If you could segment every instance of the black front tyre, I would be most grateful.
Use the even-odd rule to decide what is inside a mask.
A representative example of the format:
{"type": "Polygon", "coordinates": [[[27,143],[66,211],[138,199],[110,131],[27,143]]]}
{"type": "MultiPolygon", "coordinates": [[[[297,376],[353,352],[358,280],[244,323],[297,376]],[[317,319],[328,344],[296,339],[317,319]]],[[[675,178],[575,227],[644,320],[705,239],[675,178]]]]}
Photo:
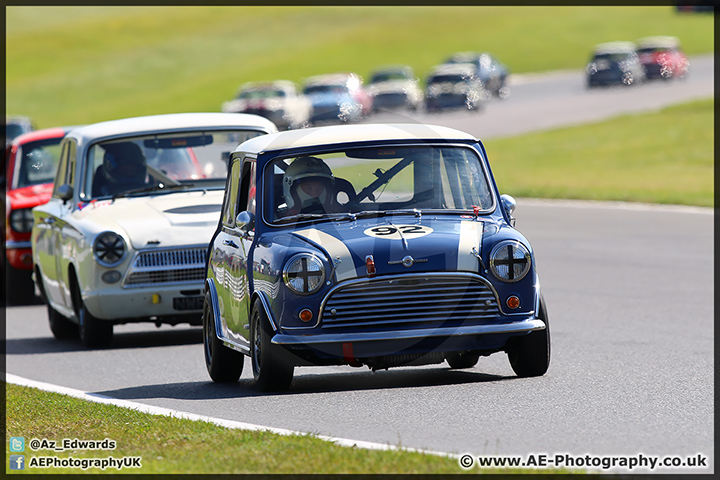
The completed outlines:
{"type": "Polygon", "coordinates": [[[219,339],[216,331],[214,310],[212,304],[210,291],[205,294],[202,319],[203,327],[204,357],[207,369],[210,376],[213,381],[219,383],[224,383],[237,382],[242,373],[244,362],[244,355],[239,352],[226,347],[219,339]]]}
{"type": "Polygon", "coordinates": [[[86,347],[91,348],[99,348],[108,346],[111,343],[113,335],[113,325],[111,322],[98,319],[89,312],[83,301],[80,301],[77,312],[78,316],[78,327],[81,340],[86,347]]]}
{"type": "Polygon", "coordinates": [[[541,295],[538,318],[544,321],[547,327],[543,330],[534,331],[524,336],[511,338],[506,349],[511,366],[514,372],[520,377],[531,377],[544,375],[549,367],[551,352],[551,347],[549,323],[545,302],[541,295]]]}
{"type": "Polygon", "coordinates": [[[256,304],[252,308],[250,328],[251,348],[251,357],[254,379],[261,391],[278,391],[287,390],[292,382],[294,369],[294,365],[289,358],[289,353],[281,347],[271,343],[270,325],[263,310],[256,304]]]}
{"type": "Polygon", "coordinates": [[[38,303],[38,299],[35,295],[35,287],[32,278],[32,270],[23,270],[14,268],[9,262],[6,265],[6,272],[4,273],[7,277],[5,285],[7,289],[6,293],[7,305],[28,305],[38,303]]]}
{"type": "Polygon", "coordinates": [[[78,326],[55,310],[48,304],[47,306],[49,325],[54,337],[59,340],[78,338],[79,332],[78,326]]]}

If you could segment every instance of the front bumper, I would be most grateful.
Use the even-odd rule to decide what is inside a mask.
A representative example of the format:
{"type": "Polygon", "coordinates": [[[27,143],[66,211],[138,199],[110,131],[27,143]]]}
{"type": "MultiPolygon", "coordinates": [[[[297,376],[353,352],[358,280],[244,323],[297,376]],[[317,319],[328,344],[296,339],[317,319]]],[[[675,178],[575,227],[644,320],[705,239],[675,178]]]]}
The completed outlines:
{"type": "Polygon", "coordinates": [[[294,352],[312,352],[313,356],[322,359],[348,359],[349,354],[354,359],[372,358],[404,354],[424,354],[441,352],[484,351],[490,352],[501,350],[510,337],[545,329],[545,322],[532,316],[506,323],[475,325],[468,325],[453,327],[425,328],[384,331],[325,334],[296,335],[285,333],[276,334],[271,340],[272,344],[280,345],[294,352]]]}
{"type": "Polygon", "coordinates": [[[201,324],[203,295],[203,282],[197,283],[147,288],[114,288],[110,287],[84,294],[83,300],[90,313],[99,319],[123,322],[144,321],[157,321],[161,323],[186,323],[201,324]]]}

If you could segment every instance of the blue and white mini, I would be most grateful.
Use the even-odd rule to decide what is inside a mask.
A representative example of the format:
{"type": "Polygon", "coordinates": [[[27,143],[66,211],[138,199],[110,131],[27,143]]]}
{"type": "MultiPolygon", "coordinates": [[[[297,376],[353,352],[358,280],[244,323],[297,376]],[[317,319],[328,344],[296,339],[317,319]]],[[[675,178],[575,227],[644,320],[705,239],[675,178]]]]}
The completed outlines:
{"type": "Polygon", "coordinates": [[[447,362],[451,368],[472,368],[480,357],[504,350],[516,375],[526,377],[544,375],[550,363],[550,341],[548,317],[530,243],[514,226],[515,201],[508,195],[499,195],[482,142],[467,133],[444,127],[416,124],[361,125],[310,128],[260,136],[242,143],[230,156],[227,182],[220,220],[209,247],[203,309],[204,355],[210,377],[217,382],[236,382],[242,373],[244,355],[250,356],[254,379],[262,391],[289,389],[296,366],[327,365],[368,366],[371,370],[447,362]]]}

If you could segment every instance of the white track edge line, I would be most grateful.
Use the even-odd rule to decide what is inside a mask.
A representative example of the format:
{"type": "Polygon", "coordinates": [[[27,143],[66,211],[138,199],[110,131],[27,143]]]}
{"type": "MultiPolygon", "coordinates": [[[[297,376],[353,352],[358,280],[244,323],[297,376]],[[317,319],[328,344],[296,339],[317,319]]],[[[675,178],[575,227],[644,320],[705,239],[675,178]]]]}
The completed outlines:
{"type": "Polygon", "coordinates": [[[257,425],[185,412],[167,408],[154,406],[118,399],[103,395],[85,392],[67,387],[32,380],[8,373],[6,373],[6,382],[12,384],[34,388],[41,390],[65,395],[96,403],[107,404],[130,409],[143,413],[197,421],[201,421],[232,429],[238,429],[256,431],[264,431],[281,435],[295,435],[312,437],[346,447],[352,447],[375,450],[413,452],[459,459],[459,454],[411,448],[386,444],[341,438],[266,426],[257,425]]]}

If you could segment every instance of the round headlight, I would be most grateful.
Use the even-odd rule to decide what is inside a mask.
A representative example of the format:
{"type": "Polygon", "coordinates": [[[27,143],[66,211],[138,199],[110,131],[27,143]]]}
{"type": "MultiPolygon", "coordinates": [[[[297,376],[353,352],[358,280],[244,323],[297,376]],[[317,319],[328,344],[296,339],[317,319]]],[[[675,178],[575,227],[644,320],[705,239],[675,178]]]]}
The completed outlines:
{"type": "Polygon", "coordinates": [[[118,265],[123,259],[126,248],[125,242],[121,236],[114,232],[107,232],[100,233],[95,240],[93,247],[93,251],[96,261],[100,264],[104,266],[110,267],[118,265]]]}
{"type": "Polygon", "coordinates": [[[11,212],[9,219],[11,228],[15,231],[19,233],[24,233],[32,231],[33,222],[34,222],[32,213],[30,209],[19,209],[11,212]]]}
{"type": "Polygon", "coordinates": [[[523,279],[530,269],[531,263],[531,257],[528,249],[523,245],[516,241],[504,241],[496,245],[491,252],[490,259],[490,265],[492,273],[500,280],[508,282],[515,282],[523,279]]]}
{"type": "Polygon", "coordinates": [[[317,256],[310,254],[302,253],[294,256],[286,263],[283,269],[283,278],[286,286],[295,293],[303,295],[314,293],[322,286],[325,278],[325,272],[322,261],[317,256]]]}

